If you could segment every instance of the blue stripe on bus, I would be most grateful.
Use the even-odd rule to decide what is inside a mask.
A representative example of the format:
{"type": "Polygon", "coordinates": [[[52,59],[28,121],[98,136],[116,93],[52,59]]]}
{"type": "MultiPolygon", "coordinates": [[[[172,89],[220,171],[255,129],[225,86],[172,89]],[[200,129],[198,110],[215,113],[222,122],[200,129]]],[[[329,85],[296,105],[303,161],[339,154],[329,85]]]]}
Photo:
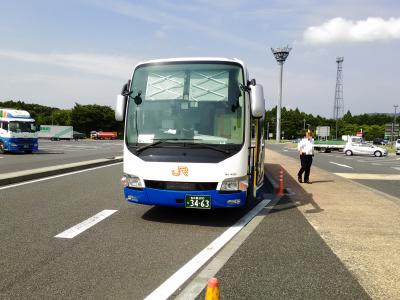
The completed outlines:
{"type": "Polygon", "coordinates": [[[149,188],[145,188],[141,190],[126,188],[124,188],[125,199],[130,202],[148,205],[170,206],[177,207],[185,207],[185,195],[205,195],[210,196],[212,202],[211,207],[214,208],[240,207],[245,205],[246,197],[246,192],[228,193],[220,193],[216,190],[200,191],[185,191],[165,190],[161,190],[149,188]],[[240,199],[240,204],[228,204],[226,201],[240,199]]]}

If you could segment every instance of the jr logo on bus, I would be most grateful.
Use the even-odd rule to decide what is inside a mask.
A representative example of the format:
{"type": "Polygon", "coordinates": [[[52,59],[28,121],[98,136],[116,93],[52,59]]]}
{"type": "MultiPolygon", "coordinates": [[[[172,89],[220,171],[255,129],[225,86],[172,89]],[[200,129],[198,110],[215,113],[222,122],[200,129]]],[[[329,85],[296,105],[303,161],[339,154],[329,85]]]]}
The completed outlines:
{"type": "Polygon", "coordinates": [[[180,176],[182,173],[184,176],[188,176],[188,167],[186,166],[178,166],[177,170],[172,170],[172,175],[175,176],[180,176]]]}

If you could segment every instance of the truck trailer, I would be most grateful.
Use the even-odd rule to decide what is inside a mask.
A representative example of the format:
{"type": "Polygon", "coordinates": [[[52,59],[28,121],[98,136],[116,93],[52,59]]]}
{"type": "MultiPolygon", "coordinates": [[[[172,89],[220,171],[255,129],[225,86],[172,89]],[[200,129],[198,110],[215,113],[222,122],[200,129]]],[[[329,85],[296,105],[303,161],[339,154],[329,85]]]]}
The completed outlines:
{"type": "Polygon", "coordinates": [[[29,112],[22,110],[0,108],[0,153],[11,152],[18,153],[30,153],[38,151],[38,136],[36,131],[35,120],[31,118],[29,112]]]}
{"type": "Polygon", "coordinates": [[[71,126],[48,125],[40,125],[39,138],[49,139],[54,140],[59,140],[63,139],[65,140],[69,140],[73,139],[73,127],[71,126]]]}
{"type": "Polygon", "coordinates": [[[262,85],[257,84],[255,79],[250,80],[249,74],[243,62],[237,59],[217,58],[177,58],[148,61],[136,65],[132,77],[124,86],[121,93],[117,98],[115,114],[116,120],[125,121],[123,153],[123,176],[121,180],[124,186],[124,196],[127,201],[138,204],[204,209],[245,207],[252,204],[261,193],[261,188],[264,183],[264,136],[265,104],[262,85]]]}

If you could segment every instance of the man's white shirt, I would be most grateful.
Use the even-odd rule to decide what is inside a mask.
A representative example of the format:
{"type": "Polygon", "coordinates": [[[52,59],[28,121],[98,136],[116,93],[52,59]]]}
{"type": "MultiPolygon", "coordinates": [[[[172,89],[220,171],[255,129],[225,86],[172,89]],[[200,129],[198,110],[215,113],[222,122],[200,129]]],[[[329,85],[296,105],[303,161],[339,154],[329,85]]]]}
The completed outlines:
{"type": "Polygon", "coordinates": [[[309,140],[307,138],[303,138],[298,144],[298,146],[297,148],[300,153],[304,153],[306,155],[312,155],[314,154],[313,149],[314,140],[313,139],[309,140]]]}

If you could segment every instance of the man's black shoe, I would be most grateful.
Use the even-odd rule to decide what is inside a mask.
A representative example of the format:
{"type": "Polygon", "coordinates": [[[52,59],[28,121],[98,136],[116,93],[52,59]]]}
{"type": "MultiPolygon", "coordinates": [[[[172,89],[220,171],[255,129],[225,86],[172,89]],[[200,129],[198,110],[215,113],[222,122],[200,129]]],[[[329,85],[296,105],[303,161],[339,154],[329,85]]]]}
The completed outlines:
{"type": "Polygon", "coordinates": [[[298,180],[301,184],[303,182],[301,177],[298,177],[298,180]]]}
{"type": "Polygon", "coordinates": [[[309,181],[305,181],[306,184],[311,184],[313,183],[309,181]]]}

